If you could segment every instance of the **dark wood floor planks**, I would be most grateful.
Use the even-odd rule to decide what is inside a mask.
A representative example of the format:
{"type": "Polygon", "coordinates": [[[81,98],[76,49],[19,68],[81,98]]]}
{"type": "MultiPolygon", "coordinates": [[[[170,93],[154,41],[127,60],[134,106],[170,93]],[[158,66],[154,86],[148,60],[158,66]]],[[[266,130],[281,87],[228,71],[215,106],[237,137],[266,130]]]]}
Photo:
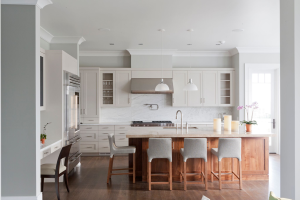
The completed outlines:
{"type": "MultiPolygon", "coordinates": [[[[139,180],[133,185],[128,176],[113,176],[111,184],[107,185],[106,181],[109,157],[82,157],[81,167],[77,168],[76,172],[69,177],[69,181],[70,193],[68,193],[63,183],[60,183],[60,192],[61,200],[116,200],[148,200],[152,199],[177,200],[200,200],[203,194],[213,200],[246,200],[251,199],[260,200],[264,200],[268,199],[268,195],[270,190],[274,191],[279,197],[280,182],[279,184],[280,163],[280,158],[278,155],[270,154],[270,181],[243,181],[243,190],[238,190],[238,184],[223,184],[224,189],[221,191],[218,190],[218,182],[208,182],[209,191],[204,191],[204,185],[188,185],[188,190],[183,192],[183,183],[173,183],[173,191],[169,191],[169,185],[152,185],[152,191],[147,191],[147,183],[143,183],[139,180]]],[[[43,195],[43,200],[56,200],[54,183],[45,183],[43,195]]],[[[128,166],[128,156],[117,156],[114,162],[114,167],[118,167],[122,168],[128,166]]]]}

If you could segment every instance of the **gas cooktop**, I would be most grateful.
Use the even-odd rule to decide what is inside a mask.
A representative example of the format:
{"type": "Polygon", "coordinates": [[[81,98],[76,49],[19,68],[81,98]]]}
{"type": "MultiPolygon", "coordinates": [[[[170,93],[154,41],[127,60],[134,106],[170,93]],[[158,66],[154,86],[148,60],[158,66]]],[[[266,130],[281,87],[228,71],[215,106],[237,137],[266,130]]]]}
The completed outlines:
{"type": "Polygon", "coordinates": [[[133,127],[165,127],[174,126],[174,122],[173,124],[172,121],[144,121],[146,122],[140,121],[133,121],[131,125],[133,127]]]}

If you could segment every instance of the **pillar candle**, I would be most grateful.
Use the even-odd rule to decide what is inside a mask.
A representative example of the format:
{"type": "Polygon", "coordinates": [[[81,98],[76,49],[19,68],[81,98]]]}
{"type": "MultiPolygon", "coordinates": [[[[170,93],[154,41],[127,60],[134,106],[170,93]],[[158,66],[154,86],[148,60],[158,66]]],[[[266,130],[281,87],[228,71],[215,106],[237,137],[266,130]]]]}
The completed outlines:
{"type": "Polygon", "coordinates": [[[213,130],[219,132],[221,131],[221,119],[219,118],[215,118],[213,122],[213,130]]]}
{"type": "Polygon", "coordinates": [[[232,121],[231,124],[231,128],[232,132],[239,132],[239,121],[232,121]]]}
{"type": "Polygon", "coordinates": [[[231,126],[232,116],[230,115],[224,115],[224,130],[227,131],[231,131],[231,126]]]}

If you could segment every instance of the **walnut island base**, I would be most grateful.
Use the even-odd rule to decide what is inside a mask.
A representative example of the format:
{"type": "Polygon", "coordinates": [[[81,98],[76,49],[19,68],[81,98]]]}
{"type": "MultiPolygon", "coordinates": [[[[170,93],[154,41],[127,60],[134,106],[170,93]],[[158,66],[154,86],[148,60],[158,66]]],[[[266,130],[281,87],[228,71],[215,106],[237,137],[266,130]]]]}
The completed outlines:
{"type": "MultiPolygon", "coordinates": [[[[187,134],[171,134],[172,132],[163,130],[147,131],[142,128],[135,128],[128,131],[127,136],[129,139],[129,146],[136,146],[136,177],[140,177],[143,182],[147,182],[147,151],[149,138],[168,137],[172,137],[172,173],[173,181],[182,181],[180,174],[183,170],[183,160],[179,150],[184,147],[184,138],[187,137],[191,138],[192,137],[198,138],[203,137],[207,138],[207,150],[208,156],[207,169],[208,181],[211,181],[212,177],[214,181],[218,181],[214,176],[210,176],[212,167],[214,172],[218,172],[218,162],[217,157],[211,155],[211,148],[218,148],[218,141],[220,137],[242,138],[242,180],[269,180],[269,137],[274,136],[274,134],[253,134],[237,133],[233,134],[224,132],[217,134],[214,132],[192,130],[187,134]]],[[[196,173],[199,175],[192,176],[188,176],[187,181],[203,181],[201,174],[205,168],[203,159],[188,159],[186,165],[187,173],[196,173]]],[[[239,173],[238,160],[230,158],[222,158],[222,173],[232,173],[233,170],[237,174],[239,173]]],[[[169,167],[169,163],[167,159],[154,159],[151,165],[152,173],[168,173],[169,167]]],[[[231,174],[226,175],[222,175],[222,180],[226,180],[226,183],[237,183],[238,179],[231,174]]],[[[167,177],[153,176],[152,181],[167,181],[167,177]]],[[[132,154],[129,157],[129,167],[132,167],[133,161],[132,154]]]]}

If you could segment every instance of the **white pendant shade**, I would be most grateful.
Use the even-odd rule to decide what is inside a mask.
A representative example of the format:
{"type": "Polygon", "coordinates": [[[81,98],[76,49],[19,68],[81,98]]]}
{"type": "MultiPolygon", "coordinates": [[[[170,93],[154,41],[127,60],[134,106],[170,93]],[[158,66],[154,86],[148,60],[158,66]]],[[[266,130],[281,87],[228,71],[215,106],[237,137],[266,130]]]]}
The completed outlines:
{"type": "Polygon", "coordinates": [[[185,91],[197,91],[198,89],[196,85],[192,83],[192,78],[191,80],[190,78],[188,83],[184,88],[185,91]]]}
{"type": "Polygon", "coordinates": [[[160,83],[156,86],[155,91],[168,91],[169,90],[169,86],[163,82],[163,79],[161,79],[161,83],[160,83]]]}

